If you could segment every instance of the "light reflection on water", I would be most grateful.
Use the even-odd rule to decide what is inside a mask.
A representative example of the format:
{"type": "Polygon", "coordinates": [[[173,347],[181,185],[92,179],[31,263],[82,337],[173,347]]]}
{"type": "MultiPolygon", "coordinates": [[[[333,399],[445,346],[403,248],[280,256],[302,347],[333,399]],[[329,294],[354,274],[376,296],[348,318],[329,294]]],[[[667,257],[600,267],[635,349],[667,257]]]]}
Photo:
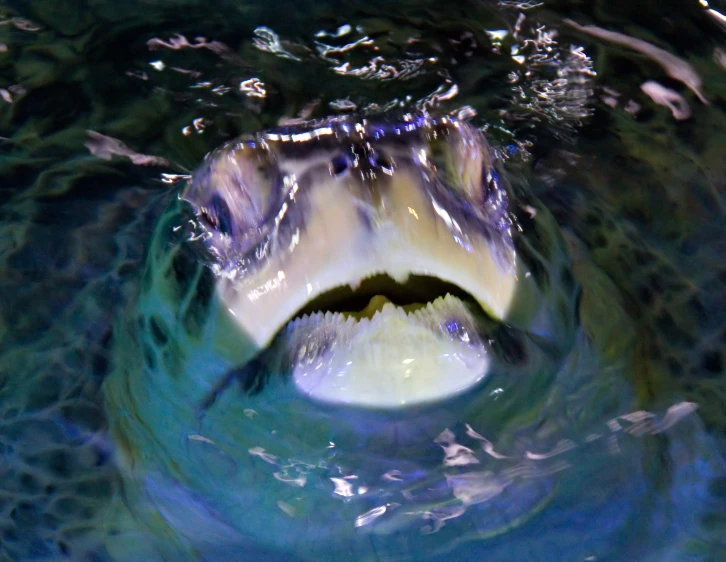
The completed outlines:
{"type": "MultiPolygon", "coordinates": [[[[666,543],[675,545],[692,531],[691,518],[704,492],[703,484],[719,463],[704,451],[695,403],[675,403],[660,414],[639,410],[603,418],[608,409],[631,402],[628,391],[602,410],[592,406],[584,416],[569,411],[556,382],[550,390],[529,387],[513,398],[520,389],[493,389],[490,398],[467,410],[462,402],[455,408],[428,410],[422,415],[375,415],[338,408],[331,412],[303,403],[293,404],[275,395],[260,398],[227,444],[219,447],[206,437],[195,434],[188,455],[202,461],[209,476],[230,462],[224,448],[252,445],[245,452],[255,460],[247,468],[270,509],[276,507],[287,516],[282,527],[255,531],[269,542],[288,544],[276,535],[297,526],[324,525],[328,534],[348,536],[352,529],[371,534],[378,553],[389,557],[402,539],[409,550],[393,556],[398,559],[461,557],[482,541],[517,531],[517,548],[510,552],[506,542],[485,551],[499,559],[547,559],[573,541],[569,522],[578,521],[587,529],[574,553],[590,552],[605,560],[622,554],[602,545],[630,529],[640,535],[638,546],[622,546],[636,557],[657,551],[666,543]],[[668,479],[683,512],[660,521],[658,510],[668,509],[668,498],[658,498],[658,483],[668,479]],[[515,421],[512,411],[533,415],[534,419],[515,421]],[[495,406],[492,401],[518,401],[520,406],[495,406]],[[672,532],[672,542],[650,539],[672,532]],[[647,440],[666,438],[656,449],[647,440]],[[685,435],[700,436],[690,443],[682,443],[685,435]],[[539,404],[530,397],[547,395],[539,404]],[[480,419],[466,424],[468,414],[480,419]]],[[[608,403],[598,382],[588,381],[587,357],[570,365],[572,372],[559,374],[588,395],[598,395],[608,403]]],[[[302,556],[325,557],[308,539],[298,537],[291,549],[302,556]]],[[[216,417],[205,424],[212,432],[225,416],[235,418],[233,397],[216,417]]],[[[229,474],[226,489],[234,489],[238,462],[229,474]]],[[[612,387],[606,393],[613,399],[612,387]]]]}
{"type": "Polygon", "coordinates": [[[534,386],[516,402],[524,421],[513,423],[505,408],[496,423],[450,410],[414,423],[336,411],[293,420],[279,402],[230,404],[240,423],[229,435],[208,435],[204,423],[177,437],[180,463],[189,463],[213,494],[205,498],[158,474],[146,474],[148,490],[140,502],[153,511],[165,537],[170,528],[194,538],[209,560],[233,559],[224,542],[239,540],[240,530],[227,520],[235,502],[258,501],[244,506],[264,547],[250,547],[250,559],[273,559],[288,547],[304,560],[312,553],[349,551],[360,559],[466,559],[473,552],[498,560],[682,559],[681,547],[697,559],[719,559],[724,551],[722,436],[724,389],[721,312],[724,304],[723,160],[720,136],[723,126],[723,6],[704,3],[673,24],[644,15],[633,24],[620,15],[536,2],[499,2],[470,7],[466,17],[434,7],[427,17],[402,4],[398,20],[388,11],[378,18],[356,8],[313,23],[253,11],[250,17],[220,4],[220,16],[159,3],[148,16],[103,2],[59,21],[42,1],[3,7],[0,22],[0,134],[2,138],[0,336],[0,460],[0,559],[82,558],[85,548],[101,558],[152,560],[144,530],[126,529],[116,545],[104,538],[102,511],[121,497],[117,474],[108,462],[116,445],[108,440],[98,386],[108,369],[111,322],[132,299],[162,190],[186,178],[205,153],[236,134],[334,113],[424,110],[464,115],[486,131],[502,158],[537,171],[530,181],[564,227],[579,237],[625,298],[649,363],[624,372],[614,401],[607,404],[587,364],[550,394],[534,386]],[[580,213],[595,199],[611,212],[613,244],[600,244],[593,219],[580,213]],[[635,240],[653,252],[619,261],[616,247],[635,240]],[[680,25],[686,37],[704,36],[701,43],[670,45],[680,25]]]}

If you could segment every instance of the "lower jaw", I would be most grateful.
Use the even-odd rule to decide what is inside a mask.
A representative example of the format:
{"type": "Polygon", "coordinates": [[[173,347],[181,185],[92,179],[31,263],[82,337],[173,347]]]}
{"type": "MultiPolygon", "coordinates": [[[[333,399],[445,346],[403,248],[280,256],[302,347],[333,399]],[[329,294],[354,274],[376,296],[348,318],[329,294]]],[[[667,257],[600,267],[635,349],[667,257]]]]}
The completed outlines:
{"type": "Polygon", "coordinates": [[[425,305],[395,306],[382,296],[374,297],[366,308],[357,313],[318,313],[292,320],[283,331],[282,339],[292,366],[292,378],[298,390],[310,399],[324,403],[373,408],[399,408],[437,402],[465,392],[478,384],[489,371],[492,362],[488,342],[479,337],[479,325],[482,320],[459,298],[448,295],[425,305]]]}

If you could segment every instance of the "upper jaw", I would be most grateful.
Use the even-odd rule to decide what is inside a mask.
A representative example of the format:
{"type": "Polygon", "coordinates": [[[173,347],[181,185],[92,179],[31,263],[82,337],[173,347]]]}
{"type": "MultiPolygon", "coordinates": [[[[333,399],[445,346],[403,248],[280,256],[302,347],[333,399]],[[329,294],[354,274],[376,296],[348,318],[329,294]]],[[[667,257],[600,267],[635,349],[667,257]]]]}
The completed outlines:
{"type": "Polygon", "coordinates": [[[343,189],[335,182],[319,185],[307,195],[308,217],[295,245],[267,255],[261,268],[246,275],[235,269],[221,274],[219,282],[222,298],[238,325],[262,348],[269,344],[274,335],[310,301],[324,292],[384,273],[403,283],[410,274],[434,276],[456,285],[471,295],[491,317],[504,320],[511,318],[512,304],[528,280],[518,277],[516,256],[505,245],[490,241],[478,234],[471,234],[463,245],[419,188],[417,178],[399,174],[396,185],[383,195],[380,213],[373,226],[361,217],[358,199],[354,191],[343,189]],[[496,250],[503,251],[510,261],[504,263],[496,250]]]}

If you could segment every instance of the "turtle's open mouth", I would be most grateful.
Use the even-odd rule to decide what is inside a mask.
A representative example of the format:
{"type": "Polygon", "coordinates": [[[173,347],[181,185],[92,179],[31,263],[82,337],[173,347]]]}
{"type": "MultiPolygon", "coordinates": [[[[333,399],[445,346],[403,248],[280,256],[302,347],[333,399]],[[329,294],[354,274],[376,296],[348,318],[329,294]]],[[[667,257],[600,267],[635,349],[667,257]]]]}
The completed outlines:
{"type": "Polygon", "coordinates": [[[479,306],[471,295],[456,285],[433,276],[423,275],[410,275],[405,282],[399,283],[387,274],[377,274],[361,281],[357,286],[352,284],[336,287],[317,296],[309,302],[296,314],[295,318],[322,312],[342,313],[345,317],[352,317],[356,319],[369,318],[382,307],[384,303],[391,303],[407,312],[412,312],[423,308],[437,299],[449,295],[456,297],[465,303],[469,304],[480,310],[479,306]]]}
{"type": "Polygon", "coordinates": [[[336,122],[296,132],[284,130],[229,144],[205,161],[182,198],[192,204],[205,229],[205,244],[217,259],[217,288],[223,313],[229,315],[252,350],[279,358],[301,392],[318,401],[378,407],[394,407],[436,401],[466,391],[499,365],[489,334],[505,324],[520,330],[553,333],[562,322],[560,301],[553,303],[546,284],[540,287],[527,262],[541,259],[517,251],[507,186],[493,165],[493,154],[479,130],[447,118],[438,123],[424,118],[397,126],[336,122]]]}
{"type": "Polygon", "coordinates": [[[339,285],[315,295],[283,326],[275,339],[275,350],[289,358],[293,380],[301,392],[317,400],[380,407],[391,407],[432,401],[458,393],[470,387],[487,374],[490,360],[487,339],[481,332],[482,326],[488,324],[478,300],[455,284],[430,275],[398,275],[399,281],[384,273],[376,273],[357,283],[339,285]]]}

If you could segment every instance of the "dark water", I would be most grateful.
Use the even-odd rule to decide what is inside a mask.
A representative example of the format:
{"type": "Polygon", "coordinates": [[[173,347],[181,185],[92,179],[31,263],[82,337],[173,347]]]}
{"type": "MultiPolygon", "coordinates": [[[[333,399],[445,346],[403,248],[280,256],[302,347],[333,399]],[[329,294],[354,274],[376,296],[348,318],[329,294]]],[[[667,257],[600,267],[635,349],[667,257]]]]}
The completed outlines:
{"type": "MultiPolygon", "coordinates": [[[[176,177],[192,170],[207,152],[231,137],[299,120],[349,112],[422,111],[458,114],[482,128],[512,170],[524,175],[583,256],[583,271],[597,270],[617,293],[637,342],[626,371],[632,381],[633,409],[657,413],[656,430],[633,430],[637,416],[613,426],[602,419],[601,432],[624,451],[611,457],[612,471],[584,470],[566,486],[601,491],[583,498],[581,509],[553,503],[543,507],[525,487],[518,490],[527,515],[511,532],[465,543],[472,530],[457,524],[457,506],[478,505],[476,498],[438,505],[421,524],[433,558],[512,560],[718,560],[726,558],[726,486],[723,468],[726,428],[726,245],[724,132],[726,121],[726,4],[691,1],[671,4],[639,2],[245,2],[147,1],[135,3],[86,0],[75,2],[3,2],[0,8],[0,455],[0,560],[163,559],[145,548],[144,522],[118,530],[104,510],[130,500],[113,461],[116,445],[108,439],[100,387],[109,369],[114,319],[131,307],[154,223],[172,195],[176,177]],[[656,478],[626,454],[631,448],[651,450],[667,469],[656,478]],[[632,486],[620,486],[633,473],[632,486]]],[[[213,550],[228,536],[200,523],[205,546],[189,559],[281,560],[273,541],[256,551],[213,550]]],[[[351,559],[422,559],[411,540],[367,539],[350,551],[351,559]]],[[[598,408],[597,396],[564,388],[580,409],[598,408]]],[[[612,310],[595,307],[592,326],[607,326],[612,310]]],[[[364,530],[379,514],[370,505],[356,522],[364,530]]],[[[163,513],[162,543],[175,518],[163,513]]],[[[151,491],[158,503],[172,490],[151,491]]],[[[290,515],[282,506],[271,521],[290,515]]],[[[316,524],[337,520],[335,511],[316,524]]]]}

